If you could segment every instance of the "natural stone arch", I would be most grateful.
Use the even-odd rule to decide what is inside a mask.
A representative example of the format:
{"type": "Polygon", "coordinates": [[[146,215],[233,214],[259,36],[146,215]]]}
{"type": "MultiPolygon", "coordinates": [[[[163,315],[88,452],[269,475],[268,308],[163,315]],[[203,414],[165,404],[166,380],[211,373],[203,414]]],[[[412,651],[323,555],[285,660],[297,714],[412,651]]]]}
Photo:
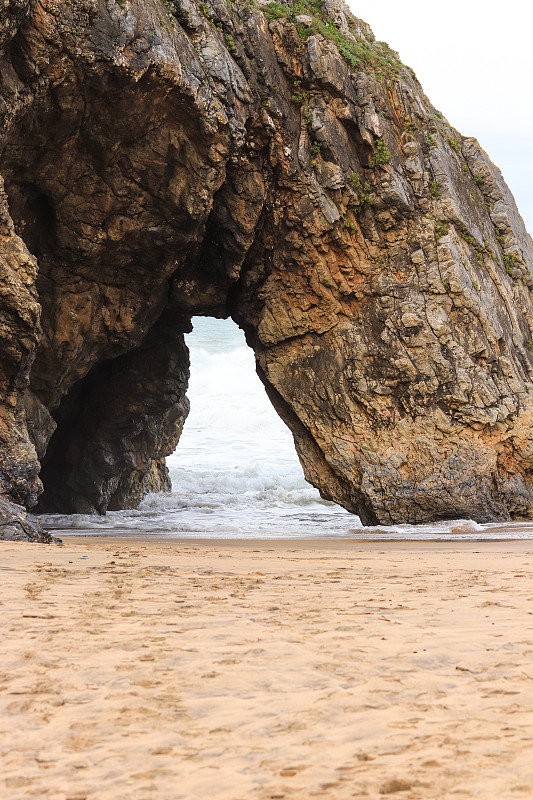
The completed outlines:
{"type": "Polygon", "coordinates": [[[39,460],[45,485],[42,507],[68,511],[100,511],[135,504],[146,489],[166,486],[162,458],[174,448],[186,413],[187,352],[182,338],[193,314],[230,315],[244,330],[274,408],[291,428],[306,477],[327,497],[358,513],[365,523],[421,522],[441,517],[468,516],[480,520],[532,516],[530,386],[532,375],[531,243],[504,181],[474,140],[461,138],[429,104],[415,78],[341,4],[327,3],[325,11],[347,43],[365,44],[368,61],[354,71],[319,25],[302,40],[292,19],[268,20],[260,9],[214,2],[207,17],[189,0],[175,1],[173,17],[155,0],[32,5],[16,1],[17,14],[1,11],[3,26],[1,163],[9,206],[2,210],[5,340],[1,370],[5,401],[1,425],[3,495],[30,507],[37,501],[39,460]]]}

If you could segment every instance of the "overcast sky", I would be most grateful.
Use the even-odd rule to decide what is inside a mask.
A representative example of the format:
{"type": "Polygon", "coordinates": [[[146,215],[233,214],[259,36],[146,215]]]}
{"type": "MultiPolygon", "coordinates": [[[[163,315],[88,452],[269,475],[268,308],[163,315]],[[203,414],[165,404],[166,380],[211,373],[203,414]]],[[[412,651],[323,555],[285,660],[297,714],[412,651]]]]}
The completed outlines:
{"type": "Polygon", "coordinates": [[[431,102],[463,135],[475,136],[494,162],[501,170],[514,195],[528,231],[533,234],[533,0],[447,0],[443,3],[434,3],[429,0],[347,0],[355,15],[369,23],[378,39],[386,41],[400,54],[402,61],[413,68],[431,102]]]}

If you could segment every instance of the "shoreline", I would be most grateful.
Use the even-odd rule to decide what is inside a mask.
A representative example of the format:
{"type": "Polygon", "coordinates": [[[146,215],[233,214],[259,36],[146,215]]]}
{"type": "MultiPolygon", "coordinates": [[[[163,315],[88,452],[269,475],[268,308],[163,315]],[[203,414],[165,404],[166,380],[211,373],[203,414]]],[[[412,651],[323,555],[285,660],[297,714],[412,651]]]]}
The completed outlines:
{"type": "Polygon", "coordinates": [[[81,544],[88,546],[95,544],[107,544],[111,547],[120,545],[165,547],[191,547],[215,549],[258,550],[285,550],[290,549],[306,551],[320,549],[338,551],[367,551],[393,550],[435,551],[439,550],[450,551],[457,549],[468,552],[475,546],[481,549],[496,550],[509,547],[514,552],[533,552],[533,539],[444,539],[387,539],[313,538],[253,539],[192,538],[145,536],[128,536],[93,534],[89,535],[64,533],[60,531],[50,531],[52,535],[62,538],[63,543],[81,544]]]}

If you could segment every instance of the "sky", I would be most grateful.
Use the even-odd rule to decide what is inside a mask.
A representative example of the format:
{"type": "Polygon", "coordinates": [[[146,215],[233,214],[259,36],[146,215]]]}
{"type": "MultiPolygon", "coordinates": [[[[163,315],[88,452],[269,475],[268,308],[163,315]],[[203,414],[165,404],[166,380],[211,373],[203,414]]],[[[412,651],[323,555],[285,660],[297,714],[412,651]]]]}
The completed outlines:
{"type": "Polygon", "coordinates": [[[431,102],[462,135],[476,137],[493,162],[499,167],[512,191],[529,233],[533,233],[533,59],[532,55],[533,21],[533,0],[448,0],[444,3],[436,3],[426,0],[348,0],[348,4],[355,15],[370,24],[378,40],[385,41],[398,52],[403,62],[413,68],[431,102]]]}

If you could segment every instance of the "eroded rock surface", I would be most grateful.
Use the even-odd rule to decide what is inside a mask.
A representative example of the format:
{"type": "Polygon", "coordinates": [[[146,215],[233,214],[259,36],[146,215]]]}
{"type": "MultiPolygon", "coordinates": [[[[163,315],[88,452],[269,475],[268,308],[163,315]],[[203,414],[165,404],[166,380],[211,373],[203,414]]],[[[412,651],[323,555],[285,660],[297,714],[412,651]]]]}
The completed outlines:
{"type": "Polygon", "coordinates": [[[533,363],[532,244],[503,178],[474,139],[463,139],[429,103],[413,73],[337,0],[290,5],[184,0],[40,0],[12,0],[0,10],[0,212],[1,326],[0,495],[2,502],[65,512],[98,512],[135,505],[146,491],[168,487],[164,458],[175,448],[187,413],[188,356],[183,337],[193,315],[232,316],[244,329],[271,401],[292,431],[307,478],[326,496],[358,514],[365,523],[419,522],[461,515],[483,521],[533,516],[533,363]]]}

